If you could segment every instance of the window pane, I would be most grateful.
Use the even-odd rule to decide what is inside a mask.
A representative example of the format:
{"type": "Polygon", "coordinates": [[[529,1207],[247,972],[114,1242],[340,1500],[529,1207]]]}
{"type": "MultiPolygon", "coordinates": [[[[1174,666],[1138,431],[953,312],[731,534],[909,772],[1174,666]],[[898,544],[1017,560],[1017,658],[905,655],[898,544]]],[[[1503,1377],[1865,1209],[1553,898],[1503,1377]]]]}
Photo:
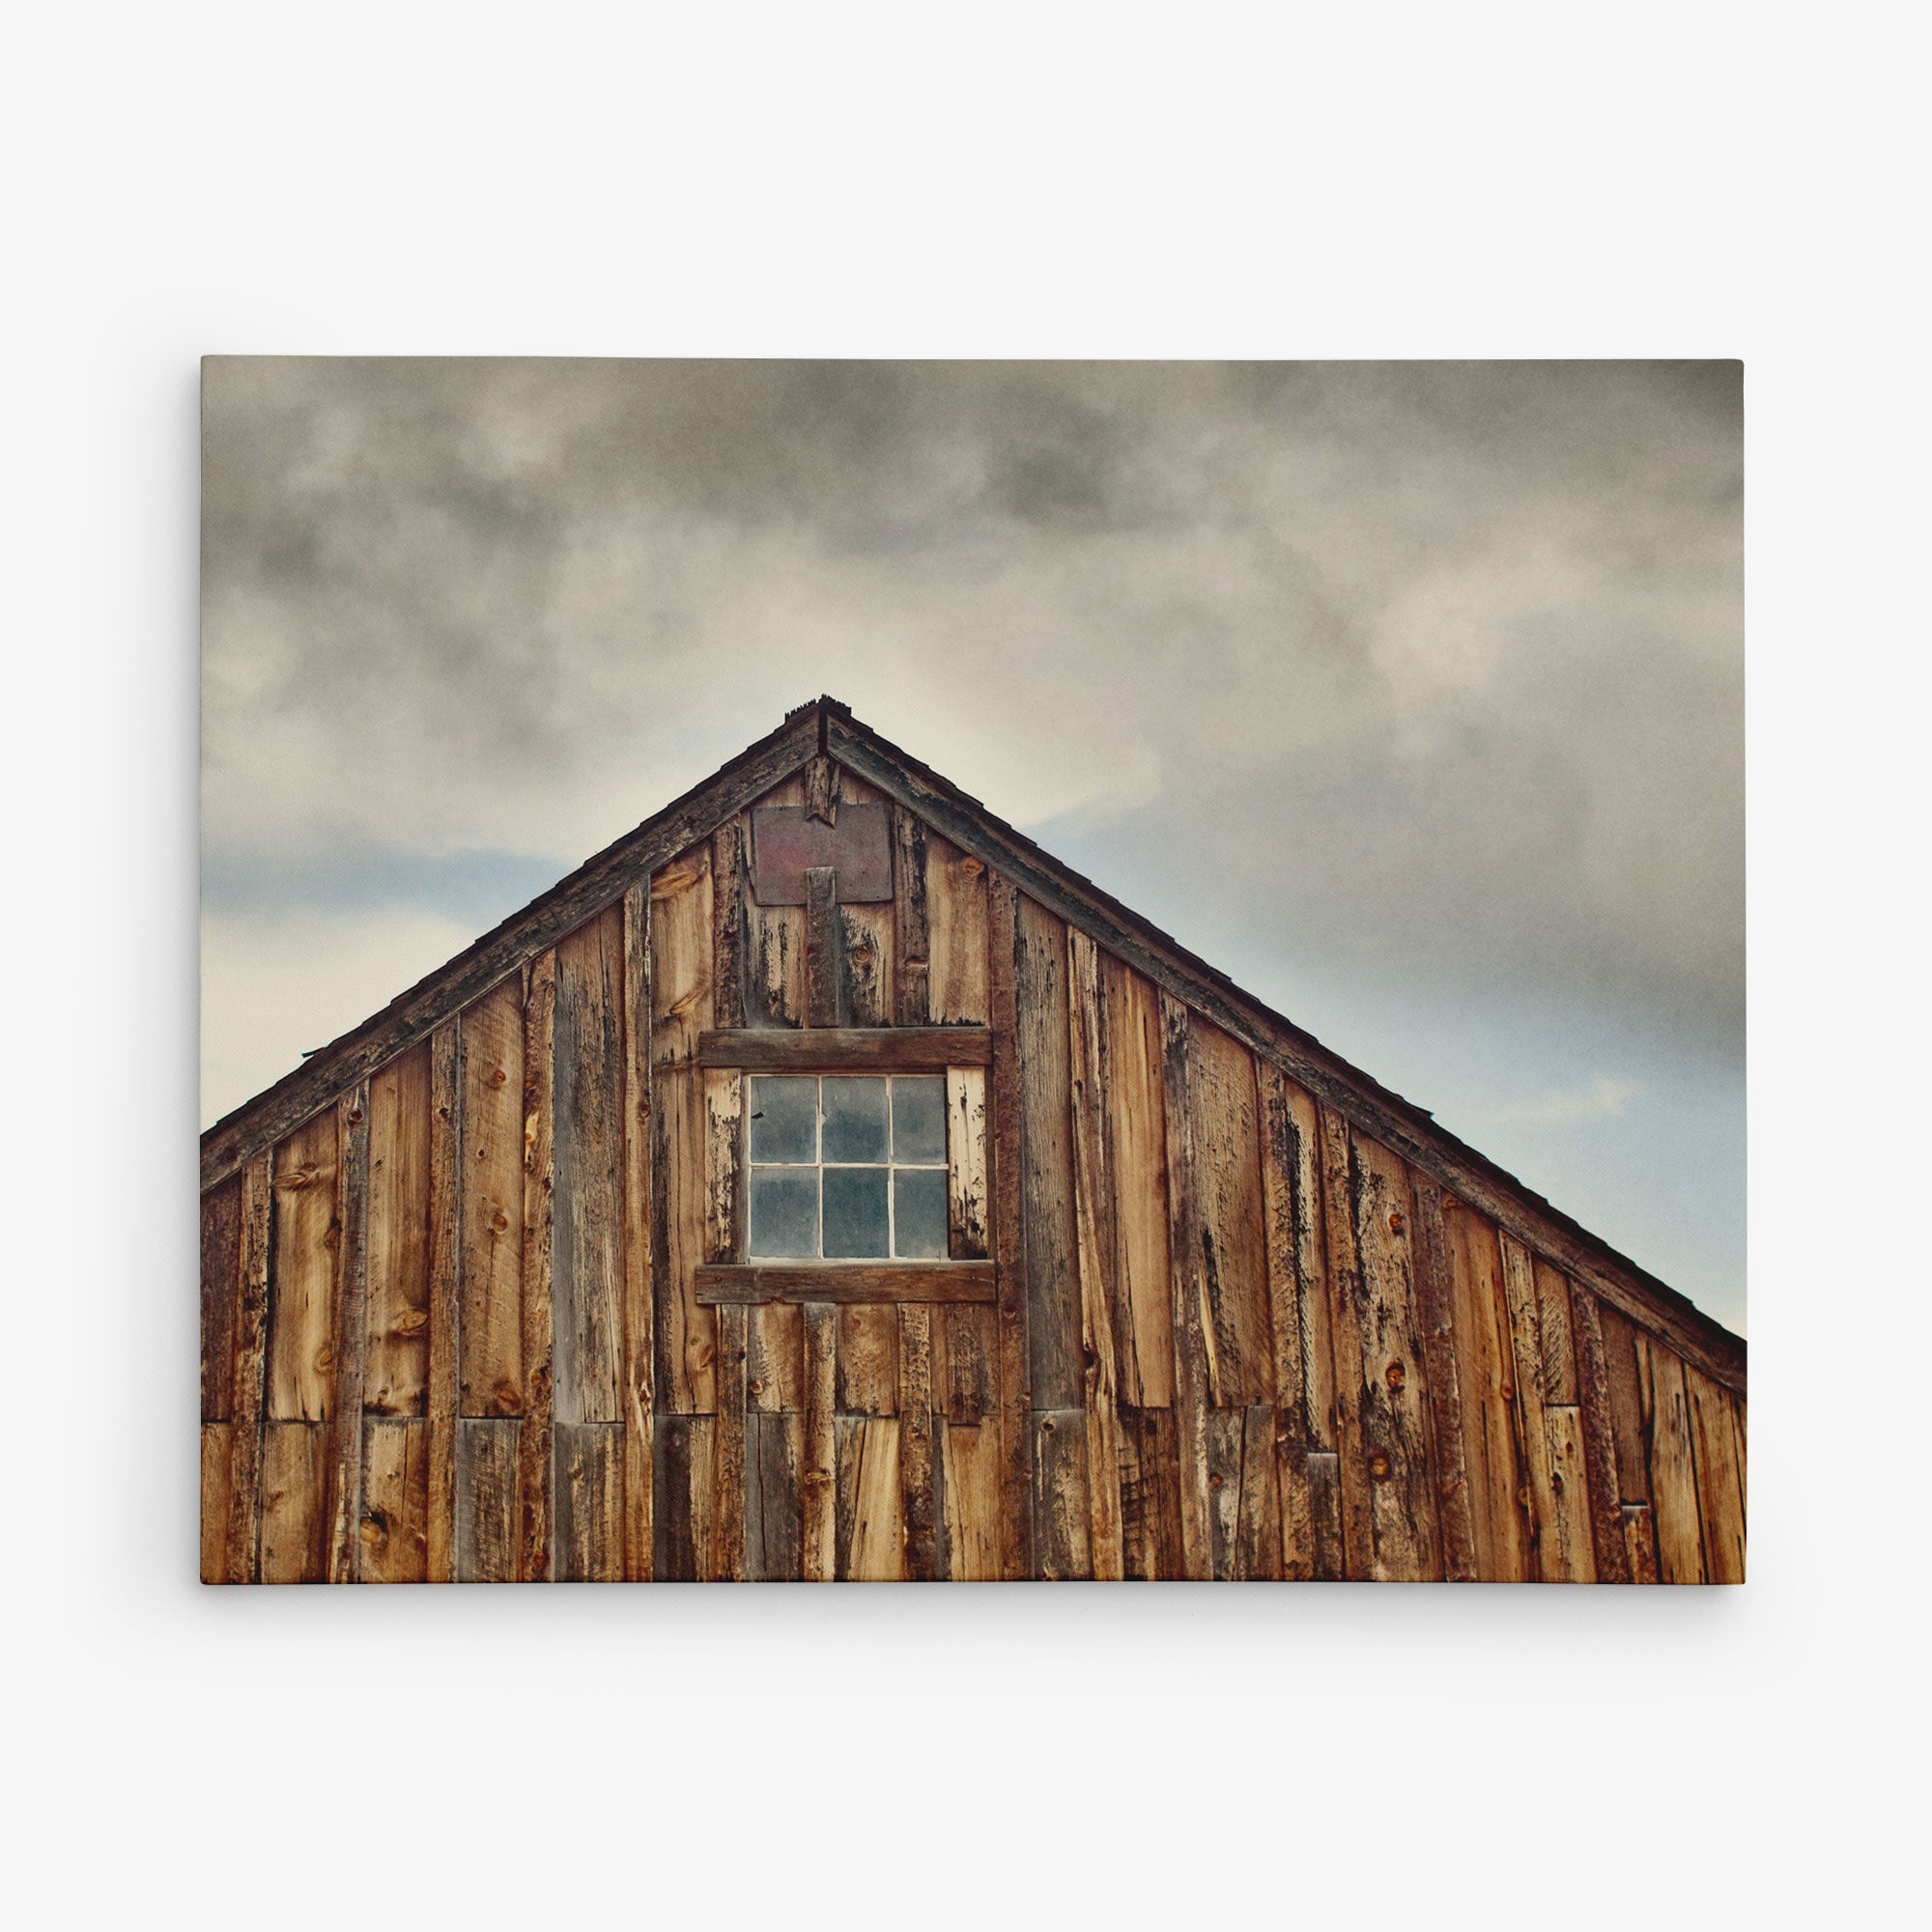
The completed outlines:
{"type": "Polygon", "coordinates": [[[813,1162],[815,1158],[817,1082],[813,1077],[753,1077],[750,1083],[750,1158],[754,1162],[813,1162]]]}
{"type": "Polygon", "coordinates": [[[824,1256],[828,1258],[885,1258],[888,1253],[887,1171],[883,1168],[829,1168],[824,1169],[824,1256]]]}
{"type": "Polygon", "coordinates": [[[823,1157],[828,1162],[882,1162],[887,1158],[886,1080],[878,1077],[848,1078],[829,1077],[823,1081],[824,1120],[823,1157]]]}
{"type": "Polygon", "coordinates": [[[946,1158],[946,1115],[945,1083],[941,1078],[902,1077],[894,1080],[892,1095],[894,1160],[900,1162],[944,1162],[946,1158]]]}
{"type": "Polygon", "coordinates": [[[947,1172],[939,1168],[895,1170],[895,1230],[898,1258],[945,1259],[949,1252],[948,1233],[947,1172]]]}
{"type": "Polygon", "coordinates": [[[753,1256],[763,1258],[815,1257],[818,1253],[818,1170],[814,1168],[752,1168],[751,1175],[749,1247],[753,1256]]]}

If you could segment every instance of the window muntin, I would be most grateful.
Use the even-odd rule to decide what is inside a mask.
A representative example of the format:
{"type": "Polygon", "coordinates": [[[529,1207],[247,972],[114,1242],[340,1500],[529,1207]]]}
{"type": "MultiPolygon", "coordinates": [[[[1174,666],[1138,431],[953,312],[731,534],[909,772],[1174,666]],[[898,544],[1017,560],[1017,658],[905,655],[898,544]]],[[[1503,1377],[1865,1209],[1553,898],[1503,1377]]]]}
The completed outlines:
{"type": "Polygon", "coordinates": [[[749,1251],[752,1260],[945,1260],[949,1254],[945,1080],[935,1075],[753,1075],[748,1093],[749,1251]]]}

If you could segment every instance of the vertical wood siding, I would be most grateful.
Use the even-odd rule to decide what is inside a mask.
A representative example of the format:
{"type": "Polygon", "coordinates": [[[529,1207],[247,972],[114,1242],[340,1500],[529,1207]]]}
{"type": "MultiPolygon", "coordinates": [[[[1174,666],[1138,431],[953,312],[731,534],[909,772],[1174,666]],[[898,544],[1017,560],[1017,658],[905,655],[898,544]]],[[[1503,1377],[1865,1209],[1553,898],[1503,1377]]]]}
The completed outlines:
{"type": "MultiPolygon", "coordinates": [[[[1331,1106],[893,803],[894,897],[874,906],[758,907],[753,893],[753,814],[742,810],[208,1193],[201,1208],[201,1576],[212,1581],[1269,1579],[1729,1582],[1745,1576],[1744,1402],[1331,1106]],[[787,1028],[830,1021],[858,1026],[971,1024],[991,1029],[991,1064],[948,1075],[951,1253],[993,1260],[996,1300],[983,1305],[700,1305],[696,1268],[744,1258],[741,1076],[698,1065],[698,1035],[711,1027],[787,1028]]],[[[832,810],[880,795],[835,766],[785,781],[766,801],[832,810]]]]}

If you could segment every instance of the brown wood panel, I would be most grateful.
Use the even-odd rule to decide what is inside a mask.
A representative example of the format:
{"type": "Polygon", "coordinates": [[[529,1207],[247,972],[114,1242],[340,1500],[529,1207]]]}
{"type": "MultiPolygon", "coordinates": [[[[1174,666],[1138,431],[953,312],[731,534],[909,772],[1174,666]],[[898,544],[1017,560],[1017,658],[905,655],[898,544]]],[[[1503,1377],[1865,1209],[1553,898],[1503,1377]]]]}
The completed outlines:
{"type": "Polygon", "coordinates": [[[1163,1049],[1159,994],[1151,982],[1103,952],[1098,961],[1104,1152],[1113,1201],[1114,1256],[1110,1283],[1121,1400],[1145,1407],[1165,1407],[1174,1402],[1174,1339],[1162,1076],[1163,1049]]]}
{"type": "Polygon", "coordinates": [[[719,1310],[717,1350],[718,1411],[714,1439],[714,1551],[709,1574],[718,1580],[738,1581],[745,1578],[746,1455],[746,1310],[741,1306],[727,1306],[719,1310]]]}
{"type": "Polygon", "coordinates": [[[1441,1191],[1429,1176],[1410,1170],[1409,1177],[1414,1211],[1410,1248],[1428,1421],[1425,1455],[1436,1497],[1444,1578],[1451,1582],[1480,1579],[1465,1447],[1465,1423],[1454,1327],[1454,1298],[1441,1191]]]}
{"type": "Polygon", "coordinates": [[[1257,1066],[1262,1161],[1262,1179],[1278,1453],[1277,1487],[1282,1534],[1281,1574],[1291,1580],[1309,1580],[1313,1575],[1313,1527],[1305,1463],[1309,1445],[1311,1313],[1321,1288],[1312,1265],[1318,1244],[1312,1206],[1315,1148],[1302,1142],[1304,1121],[1290,1104],[1290,1084],[1279,1068],[1264,1063],[1257,1066]]]}
{"type": "Polygon", "coordinates": [[[656,1417],[653,1466],[656,1489],[653,1513],[655,1579],[661,1581],[708,1581],[715,1548],[713,1466],[716,1416],[661,1414],[656,1417]]]}
{"type": "Polygon", "coordinates": [[[894,907],[885,903],[841,905],[835,908],[839,930],[838,955],[841,978],[839,1009],[842,1022],[856,1028],[892,1028],[895,1009],[894,907]]]}
{"type": "Polygon", "coordinates": [[[265,1151],[248,1161],[242,1175],[241,1285],[236,1316],[233,1423],[230,1444],[231,1463],[227,1491],[229,1514],[223,1573],[233,1582],[253,1582],[259,1574],[261,1475],[267,1393],[267,1333],[272,1206],[271,1155],[265,1151]]]}
{"type": "Polygon", "coordinates": [[[839,1302],[837,1319],[838,1346],[838,1410],[844,1415],[890,1415],[896,1412],[898,1371],[898,1312],[895,1303],[846,1303],[835,1294],[825,1293],[822,1285],[812,1297],[839,1302]]]}
{"type": "Polygon", "coordinates": [[[917,815],[896,805],[891,809],[894,843],[894,886],[893,922],[895,975],[894,1023],[900,1027],[924,1026],[929,1018],[929,931],[926,901],[924,828],[917,815]]]}
{"type": "Polygon", "coordinates": [[[467,1416],[514,1416],[524,1409],[522,1293],[524,1029],[522,980],[510,979],[489,992],[460,1017],[463,1179],[460,1191],[461,1263],[459,1347],[462,1413],[467,1416]]]}
{"type": "Polygon", "coordinates": [[[712,952],[714,1022],[719,1028],[739,1029],[747,1025],[747,959],[749,933],[748,910],[753,898],[751,877],[751,828],[748,814],[741,813],[724,822],[712,836],[711,854],[713,933],[712,952]]]}
{"type": "Polygon", "coordinates": [[[560,1582],[612,1582],[624,1579],[624,1449],[621,1424],[558,1422],[555,1427],[556,1575],[560,1582]]]}
{"type": "MultiPolygon", "coordinates": [[[[799,1301],[778,1301],[751,1306],[748,1311],[747,1337],[748,1406],[753,1411],[769,1413],[801,1413],[805,1406],[803,1296],[799,1301]]],[[[707,1292],[700,1281],[700,1293],[707,1292]]]]}
{"type": "Polygon", "coordinates": [[[1624,1504],[1621,1510],[1631,1581],[1642,1584],[1656,1584],[1660,1581],[1656,1539],[1649,1505],[1645,1503],[1624,1504]]]}
{"type": "Polygon", "coordinates": [[[336,1259],[342,1234],[336,1189],[339,1164],[338,1110],[332,1106],[276,1146],[273,1158],[273,1267],[270,1291],[269,1394],[268,1416],[272,1420],[322,1420],[327,1418],[333,1390],[331,1321],[334,1313],[336,1259]]]}
{"type": "Polygon", "coordinates": [[[840,1417],[837,1424],[838,1492],[838,1574],[843,1581],[897,1581],[906,1577],[900,1467],[900,1426],[896,1417],[840,1417]]]}
{"type": "Polygon", "coordinates": [[[1018,1581],[1033,1575],[1033,1435],[1022,1117],[1024,1105],[1018,1021],[1018,905],[1016,893],[1003,880],[993,880],[987,890],[988,1007],[993,1037],[991,1166],[992,1230],[998,1298],[998,1413],[1001,1466],[999,1521],[1002,1578],[1018,1581]]]}
{"type": "Polygon", "coordinates": [[[1535,1579],[1533,1529],[1525,1499],[1527,1479],[1518,1438],[1514,1364],[1503,1281],[1501,1245],[1493,1224],[1453,1197],[1443,1199],[1443,1220],[1453,1304],[1453,1323],[1463,1425],[1464,1463],[1477,1570],[1483,1581],[1516,1582],[1535,1579]]]}
{"type": "Polygon", "coordinates": [[[335,1273],[335,1304],[330,1315],[329,1416],[326,1499],[327,1581],[354,1582],[357,1573],[363,1435],[364,1350],[366,1341],[370,1130],[368,1087],[358,1086],[338,1104],[340,1163],[337,1191],[340,1223],[335,1273]]]}
{"type": "Polygon", "coordinates": [[[1663,1584],[1701,1583],[1707,1579],[1697,1489],[1691,1416],[1684,1365],[1678,1356],[1655,1338],[1639,1333],[1635,1340],[1652,1492],[1652,1519],[1657,1542],[1659,1577],[1663,1584]]]}
{"type": "Polygon", "coordinates": [[[1578,1402],[1577,1372],[1572,1335],[1569,1283],[1563,1272],[1539,1255],[1534,1265],[1542,1347],[1545,1401],[1551,1405],[1574,1406],[1578,1402]]]}
{"type": "MultiPolygon", "coordinates": [[[[806,1013],[805,946],[806,913],[805,905],[761,906],[748,890],[741,900],[745,924],[741,975],[745,1026],[760,1029],[803,1026],[806,1013]]],[[[757,801],[758,807],[801,806],[806,802],[803,776],[794,774],[757,801]]],[[[749,810],[739,815],[749,843],[751,830],[749,810]]],[[[728,1023],[718,1015],[717,1024],[728,1023]]]]}
{"type": "Polygon", "coordinates": [[[1337,1461],[1335,1469],[1344,1552],[1344,1574],[1349,1580],[1364,1580],[1375,1575],[1375,1535],[1371,1496],[1370,1454],[1365,1437],[1366,1378],[1369,1373],[1364,1349],[1362,1261],[1358,1250],[1351,1141],[1347,1121],[1325,1103],[1319,1110],[1322,1208],[1330,1304],[1330,1335],[1333,1353],[1337,1461]]]}
{"type": "Polygon", "coordinates": [[[836,873],[832,867],[807,867],[805,965],[807,1027],[832,1029],[847,1024],[842,951],[843,930],[836,901],[836,873]]]}
{"type": "Polygon", "coordinates": [[[1313,1579],[1322,1581],[1342,1580],[1347,1574],[1343,1524],[1340,1455],[1333,1451],[1311,1451],[1305,1459],[1313,1540],[1313,1579]]]}
{"type": "Polygon", "coordinates": [[[554,1105],[554,1024],[556,987],[554,954],[545,953],[530,965],[524,1008],[525,1038],[522,1145],[524,1165],[521,1310],[525,1398],[523,1425],[519,1432],[519,1577],[525,1581],[547,1581],[552,1574],[553,1412],[554,1105]]]}
{"type": "Polygon", "coordinates": [[[943,1504],[950,1579],[957,1581],[997,1581],[1001,1577],[999,1514],[1000,1500],[1000,1458],[997,1422],[968,1426],[947,1423],[941,1440],[943,1504]]]}
{"type": "Polygon", "coordinates": [[[1212,1560],[1208,1427],[1210,1388],[1208,1353],[1210,1326],[1200,1226],[1201,1186],[1198,1176],[1194,1122],[1197,1114],[1190,1097],[1194,1030],[1190,1011],[1165,995],[1161,996],[1163,1057],[1163,1113],[1169,1221],[1171,1321],[1176,1364],[1175,1386],[1182,1577],[1195,1581],[1210,1578],[1212,1560]]]}
{"type": "Polygon", "coordinates": [[[1529,1580],[1563,1580],[1564,1568],[1546,1413],[1545,1364],[1533,1259],[1519,1241],[1505,1235],[1500,1239],[1504,1295],[1510,1329],[1510,1350],[1515,1397],[1515,1427],[1529,1503],[1529,1580]]]}
{"type": "Polygon", "coordinates": [[[358,1533],[360,1580],[378,1583],[408,1583],[428,1581],[429,1457],[427,1420],[370,1416],[364,1424],[362,1506],[358,1533]]]}
{"type": "Polygon", "coordinates": [[[1708,1579],[1715,1583],[1743,1583],[1746,1576],[1746,1507],[1739,1434],[1732,1398],[1721,1387],[1687,1364],[1686,1380],[1693,1435],[1699,1504],[1708,1579]]]}
{"type": "Polygon", "coordinates": [[[428,1581],[445,1583],[455,1579],[456,1442],[460,1411],[459,1316],[461,1286],[461,1049],[457,1023],[451,1021],[430,1038],[429,1198],[429,1312],[425,1399],[428,1418],[426,1569],[428,1581]]]}
{"type": "Polygon", "coordinates": [[[1215,1406],[1236,1408],[1273,1399],[1273,1364],[1262,1194],[1257,1088],[1253,1056],[1240,1044],[1195,1015],[1192,1021],[1189,1080],[1196,1205],[1195,1221],[1206,1303],[1208,1386],[1215,1406]]]}
{"type": "Polygon", "coordinates": [[[708,849],[698,848],[658,873],[652,882],[649,928],[652,987],[652,1194],[658,1206],[653,1227],[656,1364],[654,1387],[659,1409],[674,1413],[714,1412],[716,1316],[695,1300],[695,1270],[708,1261],[705,1076],[696,1064],[697,1041],[711,1021],[711,880],[708,849]]]}
{"type": "Polygon", "coordinates": [[[1622,1515],[1606,1356],[1596,1299],[1574,1284],[1571,1298],[1573,1347],[1575,1350],[1589,1492],[1591,1532],[1597,1580],[1609,1584],[1632,1581],[1622,1515]]]}
{"type": "Polygon", "coordinates": [[[202,1198],[200,1208],[201,1419],[205,1422],[228,1422],[233,1416],[237,1317],[242,1288],[242,1177],[238,1174],[202,1198]]]}
{"type": "Polygon", "coordinates": [[[652,983],[650,951],[650,895],[647,881],[629,886],[621,903],[624,925],[623,1303],[621,1405],[624,1424],[625,1574],[627,1580],[645,1581],[652,1578],[654,1541],[653,1413],[655,1399],[655,1315],[653,1297],[653,1162],[651,1149],[652,983]]]}
{"type": "Polygon", "coordinates": [[[1091,1509],[1085,1411],[1077,1407],[1037,1411],[1034,1460],[1036,1473],[1035,1540],[1039,1577],[1045,1581],[1092,1579],[1091,1509]]]}
{"type": "Polygon", "coordinates": [[[1604,1349],[1607,1394],[1621,1498],[1626,1503],[1648,1503],[1650,1496],[1648,1454],[1635,1348],[1635,1333],[1623,1314],[1606,1305],[1599,1305],[1598,1317],[1604,1349]]]}
{"type": "Polygon", "coordinates": [[[698,1061],[705,1067],[749,1071],[885,1072],[941,1072],[950,1068],[990,1065],[990,1033],[980,1026],[877,1028],[850,1026],[814,1026],[787,1032],[704,1030],[699,1037],[698,1061]]]}
{"type": "Polygon", "coordinates": [[[1272,1405],[1255,1405],[1244,1410],[1217,1408],[1209,1413],[1208,1430],[1213,1577],[1225,1580],[1279,1580],[1283,1573],[1275,1410],[1272,1405]]]}
{"type": "Polygon", "coordinates": [[[431,1048],[427,1039],[372,1075],[369,1085],[369,1172],[367,1327],[363,1391],[363,1409],[377,1415],[416,1416],[427,1414],[430,1310],[430,1230],[431,1048]]]}
{"type": "Polygon", "coordinates": [[[1594,1582],[1596,1576],[1584,1436],[1579,1407],[1575,1405],[1548,1405],[1544,1411],[1555,1510],[1553,1533],[1541,1540],[1541,1575],[1545,1582],[1594,1582]]]}
{"type": "Polygon", "coordinates": [[[1022,1181],[1032,1405],[1037,1409],[1073,1408],[1081,1406],[1083,1382],[1079,1293],[1075,1256],[1065,926],[1022,897],[1015,911],[1015,1009],[1019,1068],[1022,1181]]]}
{"type": "Polygon", "coordinates": [[[1185,1576],[1180,1520],[1180,1480],[1176,1407],[1172,1405],[1149,1408],[1122,1407],[1120,1417],[1122,1575],[1131,1580],[1172,1580],[1185,1576]]]}
{"type": "Polygon", "coordinates": [[[988,1159],[985,1071],[981,1067],[953,1065],[947,1069],[948,1117],[947,1143],[949,1169],[949,1254],[956,1261],[984,1258],[987,1254],[988,1159]]]}
{"type": "Polygon", "coordinates": [[[1358,1305],[1364,1368],[1362,1411],[1364,1446],[1368,1455],[1376,1580],[1440,1580],[1443,1575],[1438,1507],[1429,1451],[1426,1381],[1414,1291],[1411,1233],[1414,1210],[1407,1170],[1400,1157],[1368,1135],[1350,1136],[1356,1244],[1360,1259],[1361,1298],[1358,1305]]]}
{"type": "Polygon", "coordinates": [[[202,1424],[200,1437],[200,1580],[205,1584],[221,1584],[230,1580],[227,1566],[234,1424],[224,1422],[202,1424]]]}
{"type": "Polygon", "coordinates": [[[937,1469],[934,1453],[931,1369],[932,1309],[909,1303],[898,1310],[899,1337],[898,1344],[901,1506],[905,1530],[905,1562],[908,1578],[917,1581],[936,1580],[939,1576],[939,1541],[943,1525],[937,1517],[937,1469]]]}
{"type": "Polygon", "coordinates": [[[746,1576],[753,1580],[789,1581],[803,1578],[803,1448],[805,1417],[796,1412],[752,1412],[747,1415],[746,1462],[747,1481],[746,1536],[746,1576]]]}
{"type": "Polygon", "coordinates": [[[621,904],[611,906],[558,943],[555,954],[554,1143],[555,1211],[553,1262],[554,1359],[554,1412],[558,1423],[611,1423],[623,1419],[619,1393],[622,1328],[624,1202],[624,916],[621,904]]]}
{"type": "Polygon", "coordinates": [[[260,1580],[264,1583],[318,1583],[327,1580],[327,1481],[328,1425],[325,1423],[270,1421],[265,1428],[262,1456],[260,1580]]]}
{"type": "Polygon", "coordinates": [[[805,1413],[801,1482],[801,1573],[806,1581],[831,1581],[837,1574],[837,1492],[836,1395],[837,1310],[828,1303],[811,1303],[803,1310],[805,1413]]]}
{"type": "Polygon", "coordinates": [[[516,1418],[490,1419],[463,1417],[457,1423],[455,1464],[456,1500],[455,1561],[457,1580],[465,1582],[512,1582],[518,1580],[518,1437],[522,1425],[516,1418]]]}
{"type": "Polygon", "coordinates": [[[925,828],[925,885],[928,949],[928,1014],[932,1024],[987,1023],[991,1017],[988,973],[988,876],[984,865],[925,828]]]}
{"type": "Polygon", "coordinates": [[[988,1263],[754,1264],[707,1264],[695,1271],[695,1293],[699,1306],[825,1302],[838,1304],[853,1313],[852,1333],[866,1332],[861,1310],[909,1302],[952,1304],[992,1303],[998,1298],[994,1265],[988,1263]]]}

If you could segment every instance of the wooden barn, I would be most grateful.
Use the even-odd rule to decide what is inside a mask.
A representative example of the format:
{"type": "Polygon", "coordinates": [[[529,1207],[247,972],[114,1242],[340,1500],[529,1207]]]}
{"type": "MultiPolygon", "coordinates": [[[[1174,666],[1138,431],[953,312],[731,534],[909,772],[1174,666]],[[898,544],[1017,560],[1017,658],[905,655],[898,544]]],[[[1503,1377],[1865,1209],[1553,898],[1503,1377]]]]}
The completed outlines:
{"type": "Polygon", "coordinates": [[[208,1582],[1121,1578],[1704,1582],[1744,1577],[1746,1350],[1742,1340],[852,717],[823,698],[202,1137],[202,1575],[208,1582]]]}

